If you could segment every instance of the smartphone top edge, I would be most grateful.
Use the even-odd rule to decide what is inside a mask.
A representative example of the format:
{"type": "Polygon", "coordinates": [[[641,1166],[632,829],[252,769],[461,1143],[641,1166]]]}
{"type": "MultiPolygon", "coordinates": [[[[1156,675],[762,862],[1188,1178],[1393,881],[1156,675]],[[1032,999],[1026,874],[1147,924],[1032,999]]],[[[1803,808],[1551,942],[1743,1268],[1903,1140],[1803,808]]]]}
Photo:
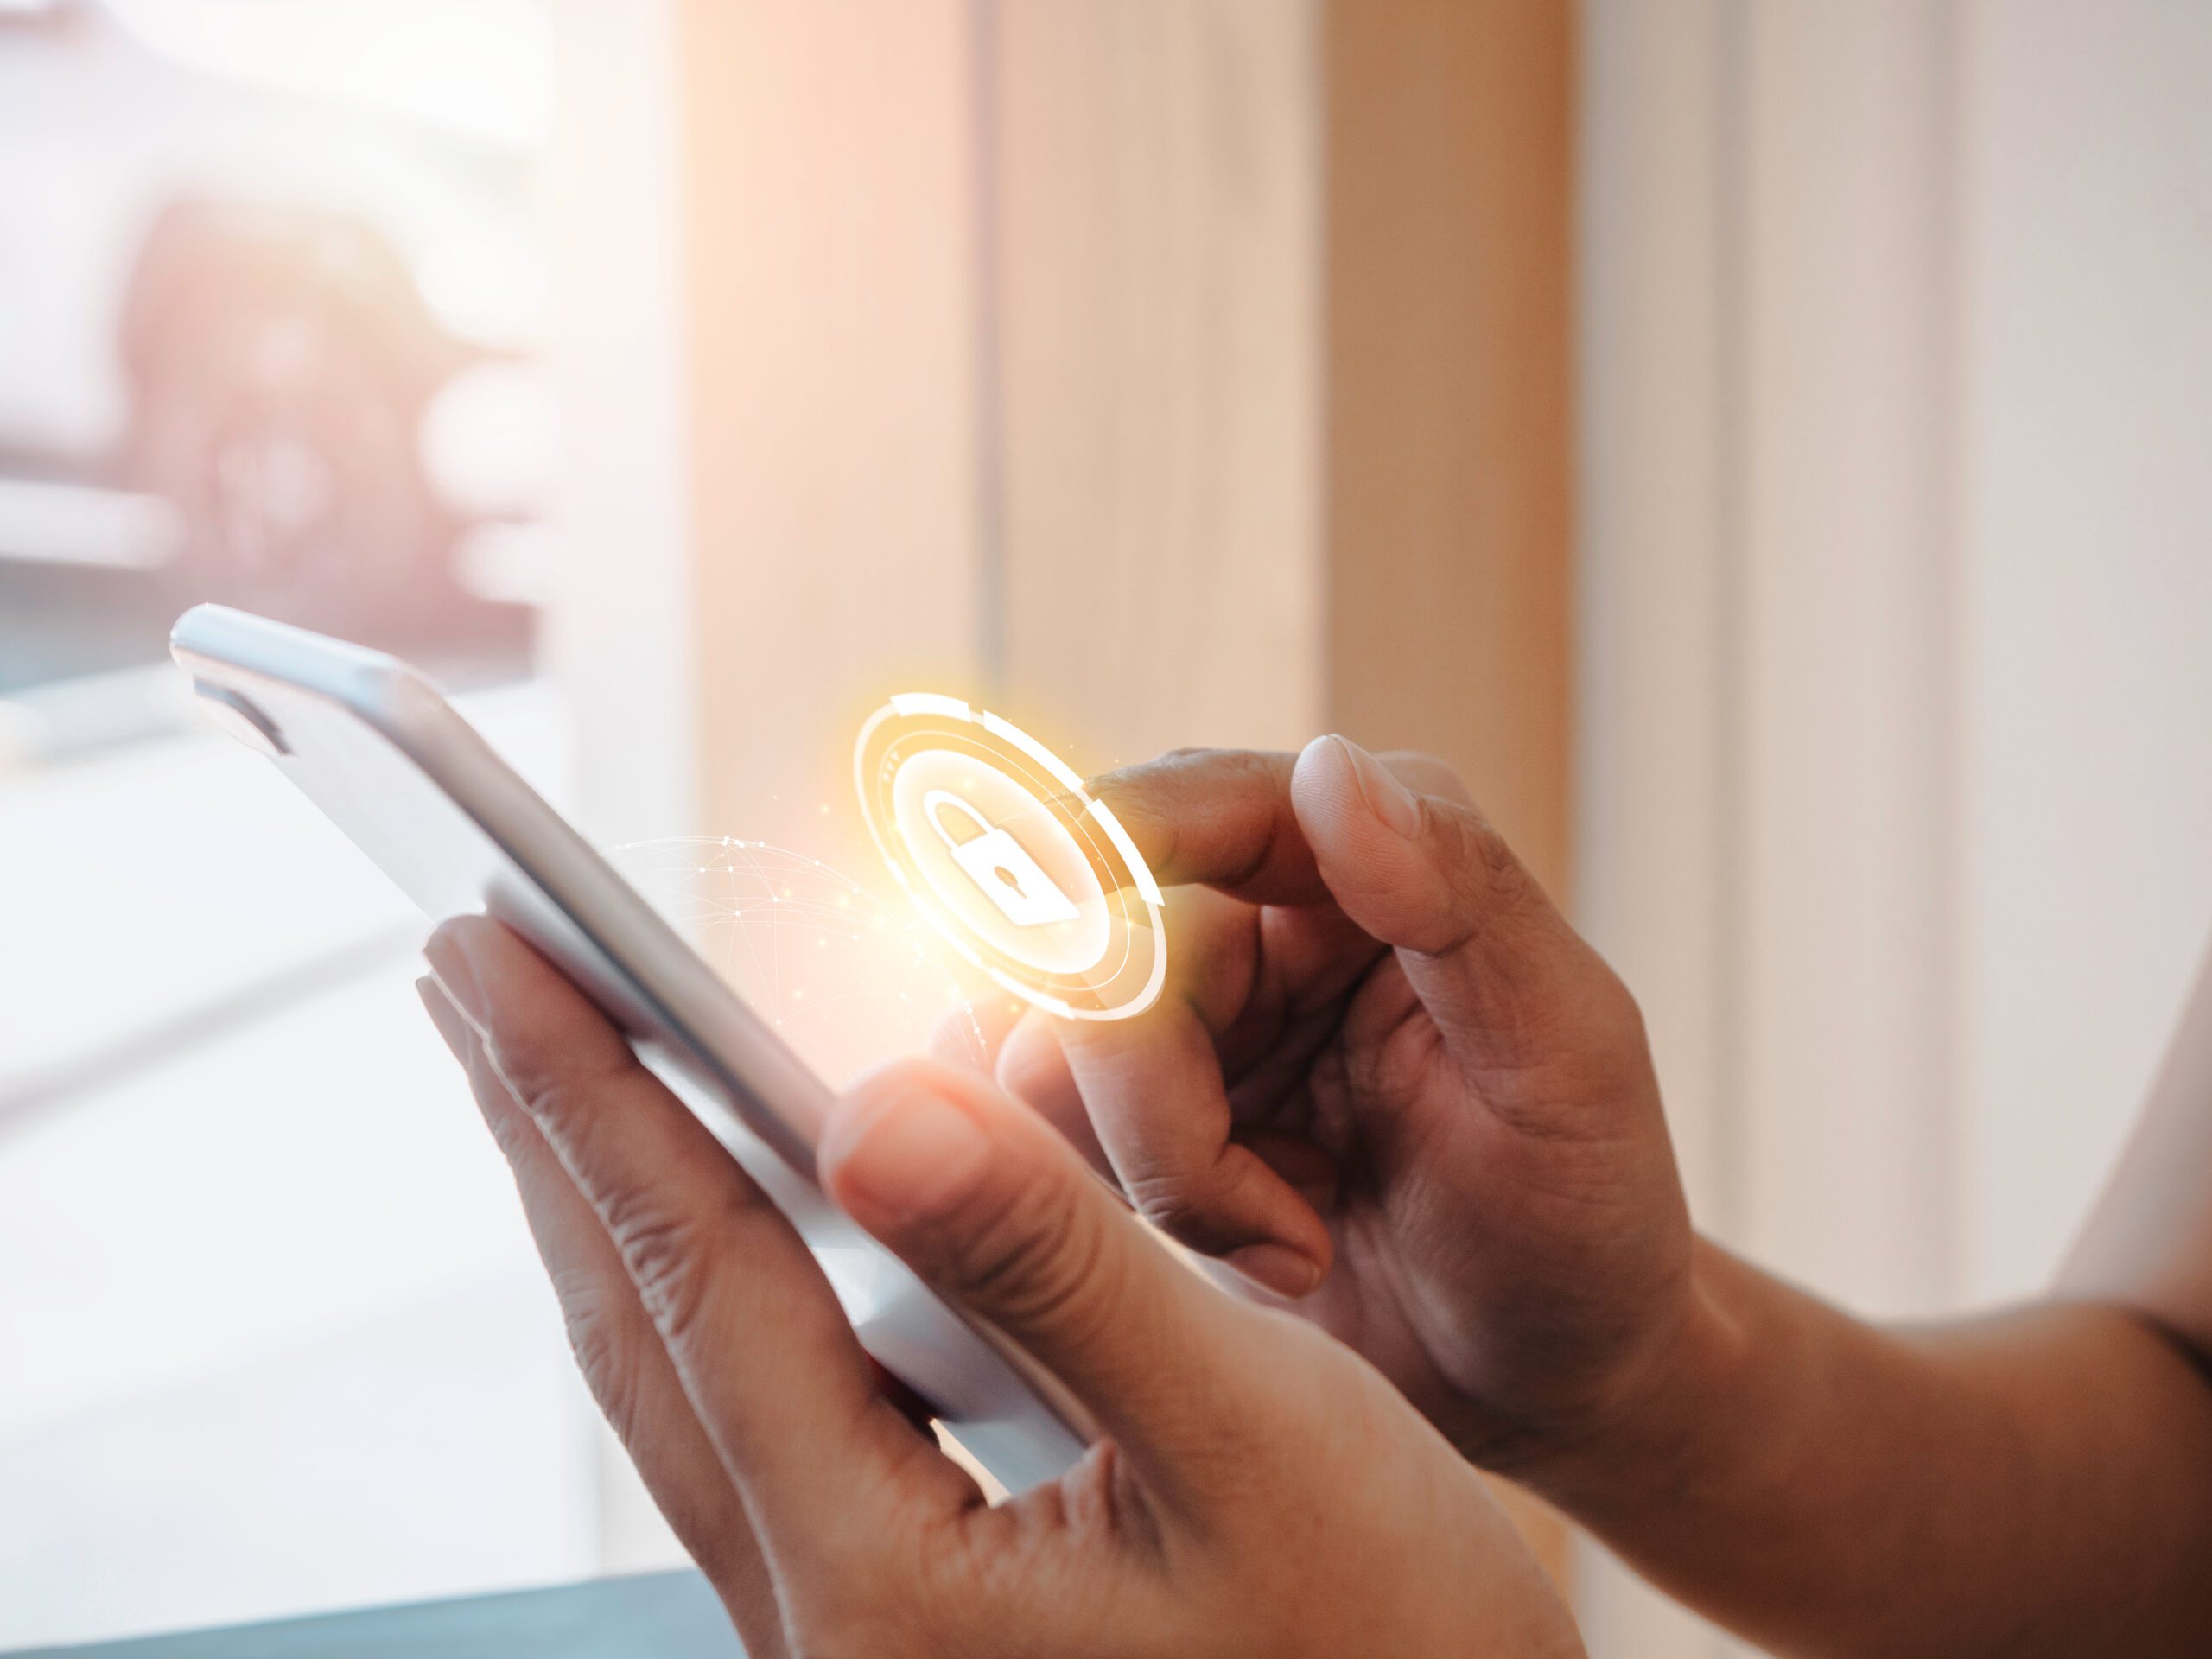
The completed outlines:
{"type": "Polygon", "coordinates": [[[443,697],[424,674],[398,658],[355,643],[223,605],[203,602],[185,611],[174,624],[170,636],[171,658],[197,680],[215,664],[285,683],[343,702],[380,727],[389,728],[443,703],[443,697]]]}

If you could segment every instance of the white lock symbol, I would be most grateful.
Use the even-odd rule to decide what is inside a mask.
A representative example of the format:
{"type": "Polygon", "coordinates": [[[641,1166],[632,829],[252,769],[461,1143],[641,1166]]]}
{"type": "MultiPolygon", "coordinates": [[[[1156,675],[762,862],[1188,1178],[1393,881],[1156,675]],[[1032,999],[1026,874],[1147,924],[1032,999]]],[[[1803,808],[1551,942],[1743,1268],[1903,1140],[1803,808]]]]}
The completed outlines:
{"type": "Polygon", "coordinates": [[[935,788],[924,793],[923,815],[964,874],[1017,927],[1039,926],[1076,919],[1080,912],[1007,829],[991,826],[974,805],[953,791],[935,788]],[[963,840],[957,839],[940,816],[947,808],[966,818],[981,832],[963,840]]]}

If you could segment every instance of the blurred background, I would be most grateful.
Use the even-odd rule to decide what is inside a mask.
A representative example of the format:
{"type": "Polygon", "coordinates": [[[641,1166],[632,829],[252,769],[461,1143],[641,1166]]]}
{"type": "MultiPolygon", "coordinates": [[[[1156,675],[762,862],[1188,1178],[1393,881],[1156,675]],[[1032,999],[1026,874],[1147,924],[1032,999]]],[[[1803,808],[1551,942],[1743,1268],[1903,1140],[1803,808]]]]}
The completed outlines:
{"type": "MultiPolygon", "coordinates": [[[[1183,743],[1294,746],[1321,729],[1446,753],[1643,1001],[1700,1224],[1727,1242],[1868,1313],[1908,1316],[2029,1294],[2047,1277],[2120,1142],[2212,920],[2212,26],[2195,0],[0,0],[0,1646],[51,1642],[622,1572],[676,1556],[577,1386],[502,1168],[410,995],[420,923],[266,766],[198,728],[163,649],[175,613],[211,597],[375,641],[420,660],[556,803],[646,876],[677,836],[743,837],[836,868],[804,878],[870,904],[847,782],[851,733],[890,690],[962,691],[1033,727],[1087,771],[1183,743]]],[[[1523,1513],[1604,1656],[1730,1651],[1531,1505],[1523,1513]]]]}

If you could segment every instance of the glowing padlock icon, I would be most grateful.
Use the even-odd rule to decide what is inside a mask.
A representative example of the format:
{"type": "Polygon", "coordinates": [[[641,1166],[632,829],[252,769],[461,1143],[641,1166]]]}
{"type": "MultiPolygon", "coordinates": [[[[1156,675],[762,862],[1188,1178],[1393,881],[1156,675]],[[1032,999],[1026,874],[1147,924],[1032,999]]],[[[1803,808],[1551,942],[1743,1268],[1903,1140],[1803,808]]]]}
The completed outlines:
{"type": "Polygon", "coordinates": [[[992,826],[970,802],[947,790],[935,789],[925,792],[922,804],[925,818],[944,844],[955,863],[1011,923],[1019,927],[1039,926],[1077,919],[1079,910],[1006,828],[992,826]],[[980,833],[959,840],[947,826],[942,815],[948,810],[969,820],[980,833]]]}

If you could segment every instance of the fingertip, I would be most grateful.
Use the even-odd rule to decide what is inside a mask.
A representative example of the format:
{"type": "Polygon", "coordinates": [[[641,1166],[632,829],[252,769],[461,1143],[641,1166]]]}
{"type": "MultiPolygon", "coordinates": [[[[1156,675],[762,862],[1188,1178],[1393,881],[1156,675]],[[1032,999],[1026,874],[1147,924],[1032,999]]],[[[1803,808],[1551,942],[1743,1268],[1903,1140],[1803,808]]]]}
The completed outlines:
{"type": "Polygon", "coordinates": [[[1323,734],[1307,741],[1294,762],[1292,778],[1294,800],[1303,791],[1327,786],[1332,776],[1349,780],[1344,741],[1334,734],[1323,734]]]}
{"type": "Polygon", "coordinates": [[[1366,817],[1365,803],[1359,791],[1346,741],[1332,734],[1316,737],[1303,748],[1293,767],[1290,792],[1294,816],[1319,851],[1318,836],[1334,839],[1353,817],[1366,817]]]}
{"type": "Polygon", "coordinates": [[[994,1075],[1000,1086],[1014,1098],[1029,1101],[1056,1091],[1070,1079],[1069,1063],[1059,1035],[1044,1018],[1024,1018],[1009,1031],[999,1050],[994,1075]]]}
{"type": "Polygon", "coordinates": [[[939,1061],[906,1059],[889,1063],[862,1076],[832,1105],[817,1150],[817,1166],[823,1188],[849,1211],[865,1221],[895,1224],[930,1220],[954,1206],[980,1180],[992,1153],[989,1136],[953,1084],[958,1075],[939,1061]]]}
{"type": "Polygon", "coordinates": [[[499,925],[480,914],[467,914],[444,918],[435,925],[425,944],[425,954],[438,953],[461,957],[485,947],[485,934],[505,931],[499,925]]]}
{"type": "Polygon", "coordinates": [[[465,1061],[474,1036],[452,1001],[432,975],[424,975],[414,982],[418,998],[440,1035],[455,1058],[465,1061]]]}
{"type": "Polygon", "coordinates": [[[1149,862],[1155,859],[1162,805],[1160,796],[1173,775],[1166,765],[1173,757],[1164,756],[1151,761],[1116,767],[1086,779],[1084,793],[1104,804],[1136,842],[1149,862]]]}
{"type": "Polygon", "coordinates": [[[1332,809],[1378,823],[1397,838],[1411,842],[1421,833],[1423,821],[1420,800],[1406,782],[1363,747],[1339,734],[1329,734],[1307,746],[1294,774],[1294,803],[1298,802],[1299,772],[1308,773],[1311,796],[1317,810],[1332,809]]]}
{"type": "Polygon", "coordinates": [[[502,925],[480,914],[448,918],[436,925],[424,944],[423,954],[436,982],[470,1027],[482,1032],[491,1012],[482,986],[496,959],[492,953],[512,936],[502,925]]]}
{"type": "Polygon", "coordinates": [[[1363,868],[1373,848],[1387,840],[1361,789],[1350,744],[1333,732],[1306,745],[1289,774],[1289,808],[1312,849],[1322,879],[1340,899],[1344,869],[1363,868]]]}
{"type": "Polygon", "coordinates": [[[1318,1290],[1327,1273],[1325,1265],[1302,1252],[1279,1243],[1262,1243],[1243,1247],[1224,1258],[1231,1268],[1264,1290],[1287,1300],[1299,1300],[1318,1290]]]}
{"type": "Polygon", "coordinates": [[[905,1055],[879,1062],[855,1076],[837,1096],[825,1121],[823,1143],[827,1147],[835,1127],[855,1121],[905,1096],[919,1092],[950,1093],[958,1080],[971,1075],[945,1059],[931,1055],[905,1055]]]}
{"type": "Polygon", "coordinates": [[[461,945],[454,934],[452,922],[441,922],[426,938],[423,949],[423,958],[429,969],[431,982],[441,988],[442,999],[457,1011],[462,1005],[454,988],[465,982],[473,982],[473,976],[461,945]]]}

